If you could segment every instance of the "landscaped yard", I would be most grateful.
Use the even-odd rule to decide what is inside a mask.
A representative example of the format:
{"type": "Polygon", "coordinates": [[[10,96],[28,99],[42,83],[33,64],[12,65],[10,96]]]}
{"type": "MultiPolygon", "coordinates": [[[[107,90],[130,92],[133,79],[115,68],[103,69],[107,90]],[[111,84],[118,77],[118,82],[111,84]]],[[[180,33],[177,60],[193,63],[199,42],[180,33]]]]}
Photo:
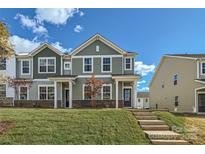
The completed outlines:
{"type": "Polygon", "coordinates": [[[155,114],[162,119],[167,122],[167,124],[171,127],[176,131],[182,134],[186,140],[187,139],[190,143],[195,144],[205,144],[205,116],[195,115],[185,115],[179,114],[175,115],[167,112],[162,112],[156,111],[155,114]]]}
{"type": "Polygon", "coordinates": [[[125,110],[105,109],[78,109],[80,110],[74,109],[71,110],[67,109],[60,109],[56,110],[52,109],[4,109],[0,109],[0,121],[8,121],[12,123],[11,127],[8,127],[8,129],[2,133],[0,133],[0,144],[147,144],[150,142],[146,138],[143,132],[140,128],[134,116],[130,112],[125,110]]]}

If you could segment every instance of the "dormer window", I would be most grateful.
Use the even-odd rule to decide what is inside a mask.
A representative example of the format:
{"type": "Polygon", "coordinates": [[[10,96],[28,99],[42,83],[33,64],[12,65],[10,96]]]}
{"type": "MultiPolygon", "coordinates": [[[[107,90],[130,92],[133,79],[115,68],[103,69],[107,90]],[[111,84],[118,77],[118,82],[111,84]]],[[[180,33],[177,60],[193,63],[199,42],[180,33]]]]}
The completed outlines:
{"type": "Polygon", "coordinates": [[[99,52],[100,49],[98,44],[96,47],[96,52],[99,52]]]}

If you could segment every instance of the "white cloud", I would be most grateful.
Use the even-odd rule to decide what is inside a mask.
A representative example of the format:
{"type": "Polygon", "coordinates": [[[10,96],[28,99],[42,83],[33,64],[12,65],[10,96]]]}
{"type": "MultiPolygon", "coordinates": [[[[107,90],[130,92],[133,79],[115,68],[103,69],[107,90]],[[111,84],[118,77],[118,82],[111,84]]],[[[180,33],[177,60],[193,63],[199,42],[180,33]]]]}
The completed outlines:
{"type": "Polygon", "coordinates": [[[84,28],[80,25],[76,25],[74,29],[74,31],[78,33],[82,31],[83,29],[84,28]]]}
{"type": "Polygon", "coordinates": [[[37,39],[29,40],[25,39],[20,37],[16,35],[14,35],[10,37],[10,41],[12,44],[13,46],[14,44],[14,49],[17,53],[22,52],[29,52],[37,47],[42,43],[35,40],[37,39]]]}
{"type": "Polygon", "coordinates": [[[136,73],[141,75],[144,76],[145,76],[151,72],[154,72],[155,68],[155,65],[154,64],[150,65],[143,64],[143,62],[141,61],[135,61],[134,66],[134,68],[136,73]]]}
{"type": "Polygon", "coordinates": [[[61,43],[59,42],[54,42],[56,43],[51,43],[52,47],[53,46],[62,52],[68,52],[68,49],[63,48],[61,43]]]}
{"type": "Polygon", "coordinates": [[[137,87],[138,87],[142,84],[146,83],[146,81],[144,80],[140,81],[137,82],[137,87]]]}
{"type": "MultiPolygon", "coordinates": [[[[22,38],[16,35],[14,35],[10,37],[10,41],[12,44],[13,46],[14,44],[14,51],[15,49],[16,53],[25,52],[30,52],[34,49],[38,47],[39,45],[43,43],[43,42],[37,40],[36,37],[32,40],[27,40],[29,39],[22,38]]],[[[67,49],[63,47],[61,43],[59,42],[54,42],[56,43],[51,43],[51,45],[63,52],[69,52],[72,48],[67,49]]]]}
{"type": "Polygon", "coordinates": [[[15,19],[20,19],[21,24],[22,26],[32,30],[33,33],[41,34],[42,35],[46,35],[48,31],[47,30],[44,26],[39,23],[36,19],[32,19],[27,16],[25,16],[21,14],[17,14],[14,18],[15,19]]]}
{"type": "Polygon", "coordinates": [[[139,88],[138,91],[149,91],[149,87],[141,87],[143,88],[139,88]]]}
{"type": "Polygon", "coordinates": [[[84,16],[84,12],[80,11],[79,15],[82,16],[84,16]]]}
{"type": "MultiPolygon", "coordinates": [[[[37,8],[35,12],[36,14],[36,18],[40,21],[42,22],[45,21],[49,23],[58,25],[65,24],[66,24],[68,20],[74,16],[75,14],[79,13],[79,9],[71,8],[38,8],[38,10],[37,8]]],[[[80,13],[81,15],[81,12],[80,13]]]]}

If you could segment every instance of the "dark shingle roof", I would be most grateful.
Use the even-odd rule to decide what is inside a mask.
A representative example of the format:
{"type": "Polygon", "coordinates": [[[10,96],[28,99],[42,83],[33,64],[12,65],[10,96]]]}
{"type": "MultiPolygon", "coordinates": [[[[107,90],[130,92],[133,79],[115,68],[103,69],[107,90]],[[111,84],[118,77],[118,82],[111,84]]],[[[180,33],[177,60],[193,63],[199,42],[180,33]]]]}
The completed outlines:
{"type": "Polygon", "coordinates": [[[149,97],[149,92],[137,92],[137,97],[140,98],[144,98],[149,97]]]}

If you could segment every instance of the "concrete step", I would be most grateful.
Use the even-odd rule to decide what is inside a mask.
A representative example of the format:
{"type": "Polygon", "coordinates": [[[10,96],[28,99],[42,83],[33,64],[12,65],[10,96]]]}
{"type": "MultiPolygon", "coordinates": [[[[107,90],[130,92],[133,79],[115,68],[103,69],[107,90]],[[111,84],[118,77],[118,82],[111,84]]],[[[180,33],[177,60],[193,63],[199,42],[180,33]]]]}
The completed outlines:
{"type": "Polygon", "coordinates": [[[139,120],[157,120],[158,119],[157,116],[134,116],[139,120]]]}
{"type": "Polygon", "coordinates": [[[157,145],[188,145],[189,143],[187,141],[183,140],[151,140],[151,143],[157,145]]]}
{"type": "Polygon", "coordinates": [[[167,124],[163,121],[161,120],[139,120],[137,121],[141,124],[139,125],[160,125],[167,124]]]}
{"type": "Polygon", "coordinates": [[[179,140],[181,139],[181,135],[172,131],[144,131],[145,133],[149,138],[149,139],[158,140],[179,140]]]}
{"type": "Polygon", "coordinates": [[[169,130],[169,126],[167,125],[141,125],[141,128],[144,130],[153,130],[160,131],[169,130]]]}
{"type": "Polygon", "coordinates": [[[139,116],[153,116],[153,113],[151,112],[133,112],[134,115],[139,116]]]}

